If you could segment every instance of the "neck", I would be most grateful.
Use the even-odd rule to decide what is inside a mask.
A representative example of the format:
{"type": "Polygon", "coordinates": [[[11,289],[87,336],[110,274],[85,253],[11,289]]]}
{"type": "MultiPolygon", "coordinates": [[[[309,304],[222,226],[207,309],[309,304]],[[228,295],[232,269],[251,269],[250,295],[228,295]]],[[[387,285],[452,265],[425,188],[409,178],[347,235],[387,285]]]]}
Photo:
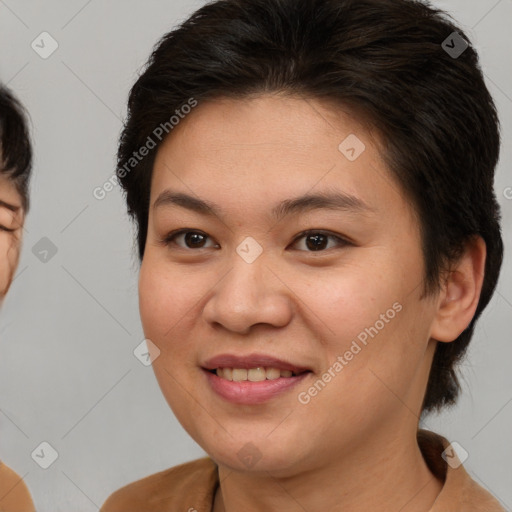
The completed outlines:
{"type": "Polygon", "coordinates": [[[307,510],[326,510],[350,512],[399,510],[403,512],[429,512],[442,487],[442,483],[434,477],[427,466],[416,441],[416,424],[414,429],[391,429],[371,438],[363,439],[361,445],[349,452],[333,455],[328,465],[324,461],[316,467],[298,471],[291,476],[280,477],[263,470],[257,473],[238,471],[219,465],[220,485],[215,498],[214,512],[235,512],[241,510],[275,512],[287,512],[307,510]]]}

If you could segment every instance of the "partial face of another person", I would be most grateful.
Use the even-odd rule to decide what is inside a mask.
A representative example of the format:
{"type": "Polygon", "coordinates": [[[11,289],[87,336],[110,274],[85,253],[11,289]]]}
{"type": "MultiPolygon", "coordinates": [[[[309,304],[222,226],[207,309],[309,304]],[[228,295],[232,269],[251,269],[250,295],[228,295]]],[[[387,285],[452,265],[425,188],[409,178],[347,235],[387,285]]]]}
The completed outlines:
{"type": "Polygon", "coordinates": [[[371,457],[377,445],[395,438],[399,450],[400,433],[415,430],[434,348],[431,338],[437,301],[422,298],[424,269],[419,227],[411,207],[381,159],[375,140],[357,121],[340,111],[315,100],[266,95],[248,100],[217,100],[201,104],[172,131],[158,151],[152,179],[147,240],[139,280],[140,309],[145,335],[161,352],[152,365],[166,399],[186,431],[219,463],[238,470],[251,470],[247,457],[257,460],[253,470],[284,476],[334,464],[348,456],[371,457]],[[298,197],[332,195],[330,204],[318,199],[293,203],[298,197]],[[199,200],[215,208],[214,213],[199,200]]]}
{"type": "Polygon", "coordinates": [[[5,176],[0,175],[0,305],[3,300],[12,282],[18,263],[20,254],[24,216],[24,211],[22,205],[21,197],[14,183],[5,176]]]}

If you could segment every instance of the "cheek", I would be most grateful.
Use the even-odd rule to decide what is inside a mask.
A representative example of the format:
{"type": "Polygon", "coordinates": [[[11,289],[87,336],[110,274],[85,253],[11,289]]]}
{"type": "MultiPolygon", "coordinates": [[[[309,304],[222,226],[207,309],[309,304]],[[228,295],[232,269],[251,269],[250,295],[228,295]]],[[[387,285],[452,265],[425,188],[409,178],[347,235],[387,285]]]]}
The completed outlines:
{"type": "Polygon", "coordinates": [[[196,287],[193,281],[194,277],[173,271],[170,266],[160,263],[149,255],[144,257],[139,276],[139,305],[142,323],[147,337],[153,336],[156,341],[161,341],[172,334],[173,329],[180,328],[181,321],[185,320],[186,314],[190,309],[196,287]]]}
{"type": "Polygon", "coordinates": [[[165,399],[185,429],[194,437],[194,417],[200,417],[201,412],[198,408],[199,400],[191,400],[191,396],[198,395],[194,387],[198,385],[197,380],[190,380],[190,370],[196,371],[196,347],[192,338],[187,335],[191,329],[190,323],[194,314],[193,307],[197,302],[197,289],[192,281],[195,277],[176,272],[169,265],[160,263],[148,253],[144,258],[139,275],[139,309],[145,337],[153,342],[160,352],[153,362],[152,367],[165,399]]]}
{"type": "Polygon", "coordinates": [[[4,295],[7,291],[11,283],[19,260],[20,250],[20,243],[13,233],[1,232],[0,235],[0,295],[4,295]]]}
{"type": "Polygon", "coordinates": [[[161,351],[153,366],[156,373],[169,372],[183,379],[189,371],[197,366],[197,352],[201,342],[198,335],[197,325],[201,318],[202,299],[209,288],[202,275],[194,269],[188,269],[175,265],[171,265],[162,258],[149,253],[143,260],[139,276],[139,303],[140,315],[145,337],[151,340],[161,351]]]}
{"type": "Polygon", "coordinates": [[[412,370],[421,357],[426,344],[425,326],[429,319],[422,316],[423,309],[417,293],[411,293],[402,274],[405,270],[390,259],[388,265],[383,261],[370,264],[364,261],[344,267],[338,274],[322,277],[317,273],[314,279],[296,276],[294,290],[306,307],[307,315],[313,323],[308,327],[319,336],[323,347],[325,371],[330,368],[337,376],[336,383],[330,387],[330,399],[345,402],[351,398],[372,397],[383,387],[370,369],[390,383],[398,383],[396,375],[401,375],[405,381],[412,377],[405,368],[412,370]],[[341,372],[332,369],[336,361],[338,370],[342,366],[341,372]]]}
{"type": "Polygon", "coordinates": [[[317,325],[315,329],[320,329],[323,334],[322,339],[331,346],[331,351],[337,353],[347,349],[350,341],[358,336],[364,329],[374,325],[380,319],[380,315],[391,309],[388,316],[394,316],[393,304],[401,298],[401,288],[391,274],[387,273],[377,265],[367,265],[361,262],[357,264],[345,265],[337,271],[330,271],[322,275],[317,269],[312,269],[311,277],[297,274],[293,280],[293,290],[304,307],[305,315],[312,318],[317,325]]]}

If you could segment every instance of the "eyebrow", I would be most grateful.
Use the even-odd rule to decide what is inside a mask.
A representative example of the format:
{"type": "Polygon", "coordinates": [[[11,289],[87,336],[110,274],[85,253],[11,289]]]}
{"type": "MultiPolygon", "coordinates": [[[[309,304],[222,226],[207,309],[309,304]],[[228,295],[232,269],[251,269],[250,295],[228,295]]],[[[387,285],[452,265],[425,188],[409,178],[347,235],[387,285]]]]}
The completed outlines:
{"type": "Polygon", "coordinates": [[[14,212],[17,212],[21,208],[20,206],[16,206],[6,202],[0,199],[0,206],[3,207],[4,207],[14,212]]]}
{"type": "MultiPolygon", "coordinates": [[[[271,214],[274,219],[279,220],[290,214],[321,209],[326,209],[347,211],[357,213],[366,213],[375,212],[375,209],[368,205],[358,197],[339,191],[328,191],[311,194],[307,194],[280,202],[272,210],[271,214]]],[[[212,202],[203,200],[187,194],[170,190],[165,190],[158,196],[153,205],[153,210],[165,206],[177,206],[191,210],[204,215],[222,217],[222,210],[220,206],[212,202]]]]}

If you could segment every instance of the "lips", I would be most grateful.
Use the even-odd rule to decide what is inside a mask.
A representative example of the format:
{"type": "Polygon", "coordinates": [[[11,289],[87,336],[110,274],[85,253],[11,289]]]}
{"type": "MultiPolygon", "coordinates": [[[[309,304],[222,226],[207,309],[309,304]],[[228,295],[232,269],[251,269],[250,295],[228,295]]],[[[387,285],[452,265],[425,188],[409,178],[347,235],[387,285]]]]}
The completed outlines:
{"type": "Polygon", "coordinates": [[[280,370],[289,371],[297,375],[311,370],[307,367],[301,365],[297,365],[268,355],[254,354],[246,356],[238,356],[230,354],[222,354],[207,360],[202,366],[208,371],[215,370],[219,368],[248,369],[247,370],[261,367],[268,368],[275,368],[280,370]]]}
{"type": "Polygon", "coordinates": [[[246,356],[238,356],[227,354],[223,354],[207,360],[202,366],[210,388],[223,399],[234,404],[247,405],[262,404],[281,395],[286,391],[290,390],[307,377],[312,372],[309,368],[270,356],[257,354],[246,356]]]}

